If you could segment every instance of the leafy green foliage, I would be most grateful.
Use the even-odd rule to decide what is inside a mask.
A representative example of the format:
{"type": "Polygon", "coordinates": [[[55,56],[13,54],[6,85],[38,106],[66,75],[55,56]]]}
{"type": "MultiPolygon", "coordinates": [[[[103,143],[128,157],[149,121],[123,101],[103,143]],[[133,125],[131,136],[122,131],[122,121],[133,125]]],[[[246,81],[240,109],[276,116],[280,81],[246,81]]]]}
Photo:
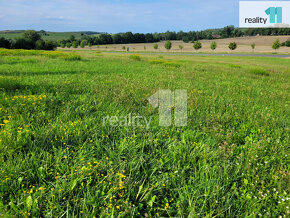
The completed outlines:
{"type": "Polygon", "coordinates": [[[158,44],[154,44],[153,47],[156,51],[158,48],[158,44]]]}
{"type": "Polygon", "coordinates": [[[235,42],[231,42],[228,47],[229,47],[230,50],[235,50],[237,47],[237,43],[235,42]]]}
{"type": "Polygon", "coordinates": [[[211,43],[210,46],[211,49],[214,50],[217,48],[217,43],[215,41],[211,43]]]}
{"type": "Polygon", "coordinates": [[[254,50],[256,46],[256,44],[254,42],[252,45],[251,43],[251,48],[254,50]]]}
{"type": "Polygon", "coordinates": [[[197,41],[195,41],[193,45],[194,49],[197,50],[198,50],[202,48],[202,46],[201,42],[197,41]]]}
{"type": "Polygon", "coordinates": [[[13,44],[13,48],[18,49],[25,49],[29,50],[35,48],[35,46],[34,42],[28,39],[23,38],[19,38],[15,40],[13,44]]]}
{"type": "Polygon", "coordinates": [[[164,47],[168,50],[170,50],[172,46],[172,45],[171,41],[167,40],[165,43],[164,47]]]}
{"type": "Polygon", "coordinates": [[[28,31],[24,31],[22,34],[22,38],[35,42],[36,42],[36,41],[41,39],[41,37],[36,31],[32,30],[26,30],[28,31]]]}
{"type": "Polygon", "coordinates": [[[35,45],[35,49],[38,50],[42,50],[44,48],[45,44],[46,43],[42,40],[37,40],[35,45]]]}
{"type": "Polygon", "coordinates": [[[66,45],[67,48],[71,48],[72,44],[69,42],[67,42],[66,45]]]}
{"type": "Polygon", "coordinates": [[[280,48],[281,46],[279,39],[278,39],[273,43],[272,48],[276,50],[280,48]]]}
{"type": "Polygon", "coordinates": [[[73,49],[74,48],[78,48],[79,44],[79,42],[77,41],[73,41],[72,44],[73,49]]]}
{"type": "Polygon", "coordinates": [[[87,40],[82,40],[80,44],[80,47],[83,48],[87,45],[88,41],[87,43],[87,40]]]}
{"type": "Polygon", "coordinates": [[[0,48],[3,48],[10,49],[12,45],[11,41],[6,39],[3,37],[1,37],[0,40],[0,48]]]}

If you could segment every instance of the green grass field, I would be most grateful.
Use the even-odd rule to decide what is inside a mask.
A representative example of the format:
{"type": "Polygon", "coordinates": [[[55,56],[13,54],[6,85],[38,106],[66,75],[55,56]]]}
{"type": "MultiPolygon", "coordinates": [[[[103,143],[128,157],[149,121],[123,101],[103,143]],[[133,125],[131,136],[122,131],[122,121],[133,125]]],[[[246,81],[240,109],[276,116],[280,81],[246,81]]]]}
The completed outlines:
{"type": "Polygon", "coordinates": [[[289,217],[289,108],[290,60],[277,58],[186,56],[166,56],[113,54],[88,51],[68,52],[0,51],[0,216],[35,217],[218,217],[289,217]],[[160,89],[186,89],[188,94],[188,127],[159,127],[158,122],[158,110],[151,107],[146,100],[160,89]],[[105,116],[125,116],[131,113],[153,118],[149,129],[142,127],[115,127],[102,123],[105,116]]]}

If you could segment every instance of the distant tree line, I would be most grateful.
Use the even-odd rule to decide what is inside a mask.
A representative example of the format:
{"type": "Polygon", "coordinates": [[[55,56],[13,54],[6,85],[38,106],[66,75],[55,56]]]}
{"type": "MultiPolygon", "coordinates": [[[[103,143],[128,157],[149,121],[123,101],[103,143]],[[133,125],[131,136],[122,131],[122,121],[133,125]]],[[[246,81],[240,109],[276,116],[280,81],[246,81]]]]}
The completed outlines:
{"type": "Polygon", "coordinates": [[[164,40],[181,40],[185,42],[192,42],[200,40],[207,39],[212,40],[210,39],[225,38],[237,37],[248,36],[254,36],[259,35],[263,36],[278,35],[290,35],[290,28],[258,28],[244,29],[236,28],[233,26],[229,26],[219,29],[210,29],[201,31],[197,31],[183,32],[184,31],[176,32],[172,32],[168,31],[164,33],[159,33],[157,37],[158,38],[164,40]]]}
{"type": "Polygon", "coordinates": [[[40,34],[33,30],[29,30],[23,32],[21,37],[14,40],[2,38],[0,38],[0,48],[15,49],[22,49],[33,50],[31,49],[40,50],[55,50],[57,46],[56,42],[55,42],[51,40],[44,40],[42,39],[40,34]]]}
{"type": "MultiPolygon", "coordinates": [[[[205,39],[212,39],[225,38],[260,35],[262,36],[279,35],[290,35],[290,28],[258,28],[244,29],[236,28],[233,26],[229,26],[219,29],[210,29],[201,31],[179,32],[174,32],[168,31],[164,33],[149,33],[145,34],[128,32],[124,33],[112,34],[103,33],[98,35],[91,35],[91,32],[85,33],[82,34],[80,39],[76,39],[74,35],[71,35],[69,39],[58,40],[55,42],[51,40],[45,40],[41,39],[41,35],[46,35],[44,30],[38,32],[31,30],[23,32],[21,37],[15,40],[0,38],[0,47],[4,48],[27,49],[31,49],[54,50],[57,46],[70,48],[71,47],[75,48],[95,45],[116,44],[139,43],[152,43],[167,40],[181,40],[185,42],[193,42],[205,39]]],[[[196,44],[197,48],[200,45],[196,44]]],[[[290,43],[286,44],[286,46],[290,43]]]]}
{"type": "Polygon", "coordinates": [[[145,34],[141,33],[135,33],[130,32],[115,34],[108,34],[104,33],[97,36],[87,35],[86,34],[82,35],[81,39],[76,39],[73,35],[68,39],[58,40],[57,42],[58,46],[65,47],[71,47],[69,46],[77,47],[82,45],[82,43],[89,46],[94,45],[117,44],[140,43],[151,43],[158,42],[166,40],[181,40],[185,42],[193,42],[198,41],[204,39],[209,39],[228,38],[235,37],[252,36],[259,35],[263,36],[278,35],[290,35],[290,28],[260,28],[244,29],[236,28],[233,26],[229,26],[219,29],[211,29],[202,31],[178,32],[174,32],[168,31],[164,33],[149,33],[145,34]]]}
{"type": "Polygon", "coordinates": [[[63,47],[70,47],[70,46],[74,47],[79,46],[83,47],[84,43],[86,45],[96,45],[113,44],[117,44],[138,43],[147,43],[158,42],[161,40],[158,34],[153,34],[149,33],[145,34],[139,33],[134,34],[131,32],[125,32],[127,33],[112,34],[108,34],[104,33],[97,36],[85,35],[84,33],[81,38],[82,39],[76,39],[74,35],[71,35],[69,39],[58,40],[57,42],[58,46],[63,47]]]}

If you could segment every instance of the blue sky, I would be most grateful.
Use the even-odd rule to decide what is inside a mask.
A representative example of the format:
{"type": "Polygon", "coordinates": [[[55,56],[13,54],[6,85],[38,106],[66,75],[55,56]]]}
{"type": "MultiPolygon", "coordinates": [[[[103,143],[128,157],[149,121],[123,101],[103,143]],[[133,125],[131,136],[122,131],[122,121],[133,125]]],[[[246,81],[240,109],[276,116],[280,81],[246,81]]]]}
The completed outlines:
{"type": "Polygon", "coordinates": [[[37,30],[43,29],[49,31],[82,31],[87,30],[113,33],[130,31],[135,32],[160,32],[169,30],[174,31],[184,30],[182,31],[198,30],[223,27],[229,25],[238,25],[238,0],[147,0],[145,1],[139,0],[44,0],[0,0],[0,30],[36,29],[37,30]]]}

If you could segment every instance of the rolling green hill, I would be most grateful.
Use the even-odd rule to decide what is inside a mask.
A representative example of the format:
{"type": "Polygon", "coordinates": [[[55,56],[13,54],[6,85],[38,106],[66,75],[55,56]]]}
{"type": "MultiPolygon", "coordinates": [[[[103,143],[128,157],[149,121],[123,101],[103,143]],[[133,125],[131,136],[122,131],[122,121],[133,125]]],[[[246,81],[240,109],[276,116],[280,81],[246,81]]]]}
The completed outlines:
{"type": "MultiPolygon", "coordinates": [[[[66,39],[73,35],[78,39],[80,39],[83,34],[91,35],[95,35],[99,33],[97,32],[91,32],[87,31],[79,32],[43,32],[39,31],[39,32],[42,36],[43,39],[57,40],[62,39],[66,39]]],[[[4,30],[6,31],[0,31],[0,37],[8,38],[9,39],[13,39],[21,37],[21,35],[24,30],[12,30],[14,31],[8,30],[4,30]]]]}

